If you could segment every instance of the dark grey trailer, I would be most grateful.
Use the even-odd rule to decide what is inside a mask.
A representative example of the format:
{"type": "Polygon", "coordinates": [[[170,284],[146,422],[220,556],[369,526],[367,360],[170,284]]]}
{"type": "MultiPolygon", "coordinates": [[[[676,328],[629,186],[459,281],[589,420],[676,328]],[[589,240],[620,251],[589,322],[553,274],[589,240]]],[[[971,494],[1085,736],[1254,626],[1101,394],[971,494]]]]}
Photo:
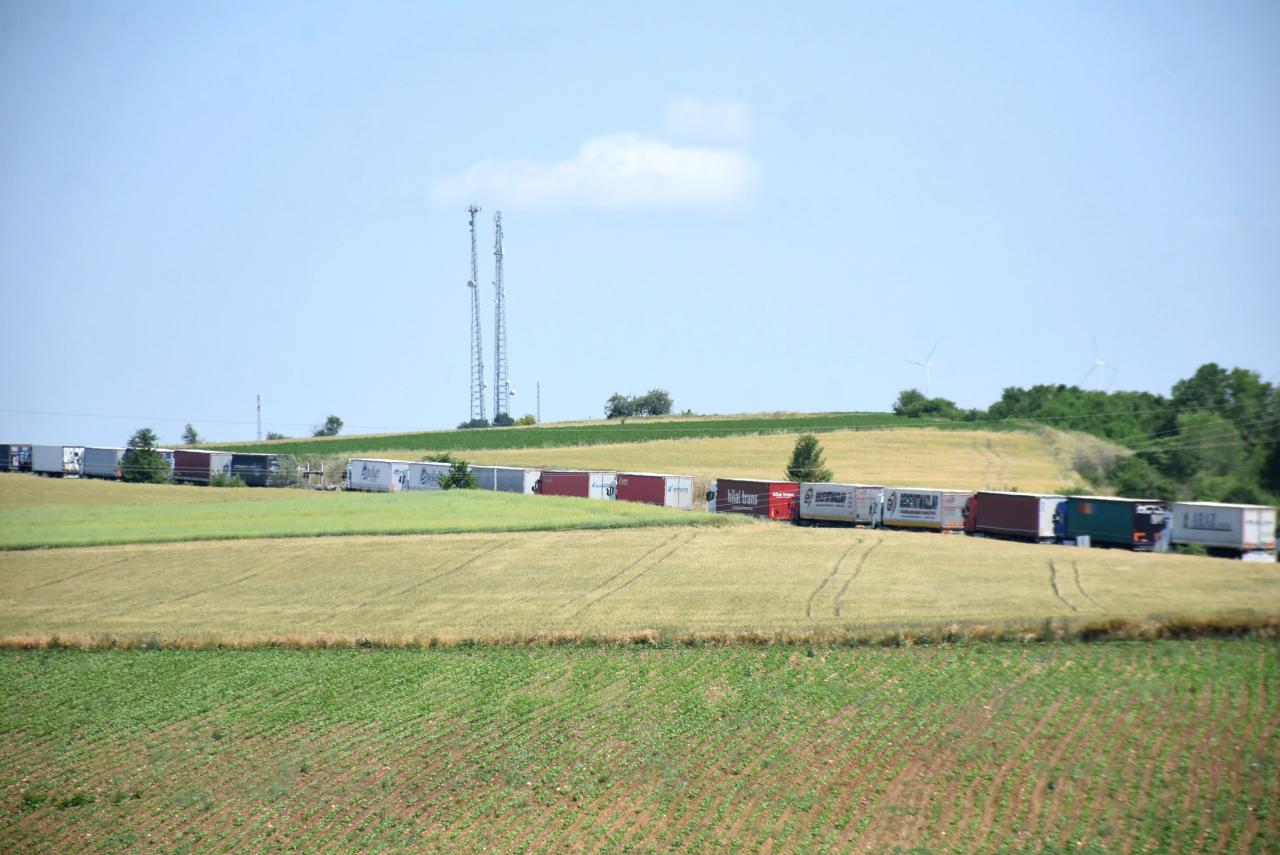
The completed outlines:
{"type": "Polygon", "coordinates": [[[16,471],[15,461],[13,457],[13,446],[9,444],[0,444],[0,472],[16,471]]]}
{"type": "Polygon", "coordinates": [[[174,461],[173,476],[175,481],[199,484],[208,484],[214,475],[227,475],[233,454],[226,452],[191,449],[180,449],[174,451],[174,461]]]}
{"type": "Polygon", "coordinates": [[[470,469],[476,479],[478,488],[493,491],[530,494],[538,493],[538,483],[541,477],[541,470],[515,467],[472,465],[470,469]]]}
{"type": "Polygon", "coordinates": [[[82,476],[118,480],[122,477],[122,459],[127,449],[115,447],[85,447],[82,464],[82,476]]]}
{"type": "Polygon", "coordinates": [[[272,462],[272,455],[257,453],[232,453],[231,457],[229,474],[234,477],[239,477],[247,486],[256,487],[264,487],[268,486],[271,474],[272,462]]]}

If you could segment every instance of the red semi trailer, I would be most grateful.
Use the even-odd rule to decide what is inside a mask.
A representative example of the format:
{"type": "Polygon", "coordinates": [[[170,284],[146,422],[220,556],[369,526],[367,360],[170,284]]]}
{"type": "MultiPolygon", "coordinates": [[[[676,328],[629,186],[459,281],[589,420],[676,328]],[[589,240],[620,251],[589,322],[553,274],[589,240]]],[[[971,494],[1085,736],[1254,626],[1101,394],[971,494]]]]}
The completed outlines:
{"type": "Polygon", "coordinates": [[[793,521],[798,502],[799,484],[795,482],[777,482],[749,479],[728,479],[722,478],[712,483],[710,499],[711,509],[718,513],[735,513],[777,520],[793,521]]]}
{"type": "Polygon", "coordinates": [[[552,470],[542,470],[539,492],[544,495],[578,497],[610,500],[615,498],[617,475],[612,472],[552,470]]]}
{"type": "Polygon", "coordinates": [[[692,498],[693,480],[692,476],[649,473],[621,473],[617,475],[617,484],[616,498],[621,501],[633,501],[688,510],[692,509],[692,498]]]}
{"type": "Polygon", "coordinates": [[[1060,508],[1066,501],[1063,497],[1055,495],[993,491],[979,491],[966,503],[964,528],[967,534],[1052,542],[1055,538],[1055,525],[1060,518],[1060,508]]]}

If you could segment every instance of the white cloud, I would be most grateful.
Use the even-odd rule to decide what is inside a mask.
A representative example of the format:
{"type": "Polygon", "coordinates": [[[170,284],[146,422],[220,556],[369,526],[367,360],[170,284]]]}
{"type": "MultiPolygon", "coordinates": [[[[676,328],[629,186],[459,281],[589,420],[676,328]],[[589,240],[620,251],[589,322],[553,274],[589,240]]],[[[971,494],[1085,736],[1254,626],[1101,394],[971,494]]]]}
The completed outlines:
{"type": "Polygon", "coordinates": [[[744,102],[732,100],[680,98],[669,101],[665,109],[664,123],[669,135],[682,138],[719,141],[733,141],[742,140],[749,136],[751,131],[751,113],[744,102]]]}
{"type": "Polygon", "coordinates": [[[613,210],[634,208],[719,207],[735,205],[745,199],[759,174],[759,167],[745,152],[729,147],[682,146],[636,134],[617,134],[587,139],[573,157],[552,163],[523,160],[478,162],[456,176],[436,181],[432,196],[439,204],[453,204],[478,199],[525,208],[580,207],[613,210]]]}

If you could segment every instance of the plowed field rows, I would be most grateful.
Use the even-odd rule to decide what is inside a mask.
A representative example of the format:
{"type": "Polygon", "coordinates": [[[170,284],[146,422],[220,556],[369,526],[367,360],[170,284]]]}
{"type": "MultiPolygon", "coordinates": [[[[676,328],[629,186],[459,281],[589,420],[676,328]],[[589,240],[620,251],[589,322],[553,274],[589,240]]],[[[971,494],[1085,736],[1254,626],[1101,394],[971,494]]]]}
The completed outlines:
{"type": "Polygon", "coordinates": [[[788,648],[487,648],[424,651],[54,652],[11,653],[0,656],[1,851],[500,851],[637,851],[848,852],[925,846],[934,851],[1268,852],[1280,844],[1280,644],[1263,640],[1150,643],[981,645],[904,649],[788,648]]]}

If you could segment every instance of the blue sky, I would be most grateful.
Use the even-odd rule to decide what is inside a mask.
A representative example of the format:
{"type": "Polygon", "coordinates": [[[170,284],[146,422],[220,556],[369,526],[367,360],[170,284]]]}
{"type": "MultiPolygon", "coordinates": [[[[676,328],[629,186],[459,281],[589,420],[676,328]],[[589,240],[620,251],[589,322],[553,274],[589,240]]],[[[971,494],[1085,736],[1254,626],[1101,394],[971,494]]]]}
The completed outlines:
{"type": "Polygon", "coordinates": [[[608,395],[667,387],[682,411],[887,410],[901,388],[924,385],[920,361],[936,343],[932,390],[965,406],[987,406],[1007,386],[1080,381],[1093,360],[1091,335],[1119,387],[1163,392],[1206,360],[1280,377],[1280,50],[1280,5],[1269,3],[626,4],[0,2],[0,285],[5,307],[0,435],[4,440],[119,445],[142,423],[172,444],[189,420],[209,439],[252,439],[255,395],[262,394],[265,428],[296,436],[335,412],[355,431],[449,427],[468,417],[468,202],[479,204],[486,371],[492,368],[492,212],[503,210],[513,414],[532,413],[539,380],[544,420],[598,416],[608,395]]]}

